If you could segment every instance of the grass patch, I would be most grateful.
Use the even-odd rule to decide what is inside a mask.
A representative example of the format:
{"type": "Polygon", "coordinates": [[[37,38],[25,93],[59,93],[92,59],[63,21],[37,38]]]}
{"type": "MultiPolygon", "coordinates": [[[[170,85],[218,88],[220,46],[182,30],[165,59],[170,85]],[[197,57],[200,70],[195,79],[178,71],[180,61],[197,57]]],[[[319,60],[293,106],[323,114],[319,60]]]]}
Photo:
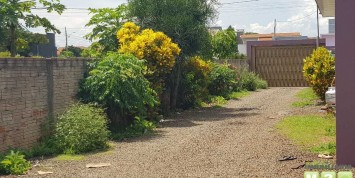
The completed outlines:
{"type": "Polygon", "coordinates": [[[292,116],[285,119],[278,123],[276,127],[279,131],[281,133],[291,139],[291,140],[305,149],[315,153],[320,153],[335,154],[335,116],[322,116],[310,115],[308,116],[292,116]]]}
{"type": "Polygon", "coordinates": [[[66,154],[63,154],[56,156],[54,159],[58,161],[77,161],[84,160],[85,158],[85,156],[83,155],[72,155],[66,154]]]}
{"type": "Polygon", "coordinates": [[[336,153],[336,143],[334,142],[330,142],[332,143],[321,144],[320,146],[311,148],[311,151],[315,153],[319,153],[326,154],[335,155],[336,153]]]}
{"type": "Polygon", "coordinates": [[[234,92],[229,95],[229,98],[232,99],[239,99],[250,95],[250,92],[248,91],[241,91],[239,92],[234,92]]]}
{"type": "Polygon", "coordinates": [[[228,103],[228,99],[227,101],[224,97],[220,96],[214,96],[210,98],[210,103],[213,107],[218,108],[220,108],[224,105],[228,103]]]}
{"type": "Polygon", "coordinates": [[[292,104],[293,107],[300,107],[300,108],[312,105],[314,105],[314,101],[318,99],[317,95],[315,94],[311,88],[306,88],[297,93],[296,96],[296,97],[300,100],[293,103],[292,104]]]}

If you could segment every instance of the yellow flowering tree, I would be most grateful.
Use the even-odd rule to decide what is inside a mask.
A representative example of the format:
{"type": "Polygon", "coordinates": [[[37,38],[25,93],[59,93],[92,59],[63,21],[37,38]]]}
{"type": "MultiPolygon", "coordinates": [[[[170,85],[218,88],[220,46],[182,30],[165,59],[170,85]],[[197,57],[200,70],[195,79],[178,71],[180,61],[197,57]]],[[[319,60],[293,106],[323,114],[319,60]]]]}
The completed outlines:
{"type": "Polygon", "coordinates": [[[180,53],[181,50],[175,42],[174,44],[168,36],[161,32],[156,32],[151,29],[140,30],[140,27],[131,22],[126,22],[123,26],[117,33],[117,37],[120,44],[119,53],[130,54],[136,55],[135,56],[140,59],[144,59],[147,61],[148,71],[147,77],[153,84],[156,89],[160,92],[167,77],[171,72],[175,64],[176,58],[180,53]]]}

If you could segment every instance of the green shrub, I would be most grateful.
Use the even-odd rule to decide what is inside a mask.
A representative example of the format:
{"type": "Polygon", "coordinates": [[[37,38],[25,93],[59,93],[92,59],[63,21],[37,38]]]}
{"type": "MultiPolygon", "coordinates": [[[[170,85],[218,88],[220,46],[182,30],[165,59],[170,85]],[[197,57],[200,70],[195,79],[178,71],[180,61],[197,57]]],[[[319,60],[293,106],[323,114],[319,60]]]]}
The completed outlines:
{"type": "Polygon", "coordinates": [[[208,61],[204,61],[201,57],[198,56],[191,58],[183,63],[182,70],[182,78],[179,93],[178,101],[179,107],[183,109],[187,109],[198,105],[198,103],[204,100],[209,93],[207,88],[209,83],[209,74],[211,70],[211,63],[208,61]]]}
{"type": "Polygon", "coordinates": [[[243,72],[241,76],[242,88],[247,90],[250,91],[256,91],[258,86],[257,85],[257,79],[258,79],[256,75],[254,73],[248,72],[243,72]]]}
{"type": "Polygon", "coordinates": [[[10,154],[6,155],[2,161],[1,160],[0,169],[0,173],[16,175],[21,175],[27,172],[31,167],[31,166],[30,162],[26,161],[25,156],[21,154],[21,153],[17,151],[18,152],[11,151],[10,154]]]}
{"type": "Polygon", "coordinates": [[[149,133],[151,133],[156,126],[153,122],[148,121],[139,117],[136,117],[133,123],[128,127],[113,134],[113,139],[116,140],[122,140],[126,138],[138,137],[139,136],[149,133]]]}
{"type": "Polygon", "coordinates": [[[257,81],[256,79],[257,87],[259,89],[267,89],[268,87],[268,83],[264,80],[258,77],[257,81]]]}
{"type": "Polygon", "coordinates": [[[57,154],[61,152],[60,151],[56,146],[55,140],[53,138],[49,138],[36,145],[30,149],[31,150],[25,152],[26,157],[29,158],[35,157],[48,156],[52,156],[57,154]]]}
{"type": "Polygon", "coordinates": [[[3,52],[0,52],[0,57],[11,57],[11,53],[7,51],[3,52]]]}
{"type": "Polygon", "coordinates": [[[303,73],[305,78],[308,83],[312,88],[317,95],[318,96],[323,100],[325,100],[325,94],[328,89],[331,85],[334,77],[335,77],[335,59],[326,48],[322,47],[320,47],[315,50],[314,50],[312,54],[305,59],[304,62],[303,73]]]}
{"type": "Polygon", "coordinates": [[[213,96],[209,99],[209,103],[215,107],[221,107],[229,102],[223,97],[221,96],[213,96]]]}
{"type": "Polygon", "coordinates": [[[211,71],[209,75],[210,81],[209,87],[208,88],[211,95],[227,97],[229,94],[233,92],[233,90],[237,83],[236,78],[237,80],[236,70],[235,72],[232,68],[231,70],[228,65],[224,64],[220,64],[214,63],[214,64],[211,71]]]}
{"type": "Polygon", "coordinates": [[[55,128],[55,134],[54,134],[56,146],[62,153],[71,154],[75,154],[88,152],[99,149],[102,149],[106,147],[109,136],[109,132],[107,128],[107,120],[103,110],[95,107],[91,105],[79,104],[74,104],[61,116],[59,118],[55,128]]]}
{"type": "Polygon", "coordinates": [[[66,58],[75,57],[74,53],[71,51],[66,50],[62,51],[58,57],[62,58],[66,58]]]}
{"type": "Polygon", "coordinates": [[[242,84],[242,89],[245,90],[251,91],[255,91],[258,89],[265,89],[268,87],[267,82],[263,80],[256,74],[252,72],[250,72],[245,69],[241,69],[240,73],[239,71],[241,86],[242,84]]]}
{"type": "Polygon", "coordinates": [[[104,106],[107,110],[108,115],[111,121],[114,126],[124,125],[128,125],[133,122],[135,116],[145,116],[147,113],[147,108],[156,106],[158,103],[155,91],[151,87],[150,83],[144,76],[147,68],[144,60],[140,60],[131,55],[123,55],[116,53],[111,53],[98,63],[94,69],[89,72],[89,77],[84,81],[83,88],[89,94],[91,102],[94,102],[104,106]]]}

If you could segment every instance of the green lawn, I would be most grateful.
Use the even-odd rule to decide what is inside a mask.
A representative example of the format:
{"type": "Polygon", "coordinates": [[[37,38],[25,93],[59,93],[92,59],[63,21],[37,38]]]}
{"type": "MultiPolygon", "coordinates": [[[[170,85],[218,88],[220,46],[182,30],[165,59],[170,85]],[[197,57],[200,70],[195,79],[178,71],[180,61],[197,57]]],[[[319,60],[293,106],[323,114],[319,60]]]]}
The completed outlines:
{"type": "Polygon", "coordinates": [[[286,118],[277,124],[276,127],[280,133],[288,137],[295,143],[305,149],[315,153],[335,154],[335,142],[336,138],[335,129],[335,116],[323,116],[309,115],[307,116],[291,116],[286,118]]]}
{"type": "Polygon", "coordinates": [[[316,99],[317,100],[318,98],[316,94],[315,94],[311,88],[306,88],[297,93],[296,96],[298,99],[299,100],[293,103],[292,102],[292,106],[297,107],[304,107],[312,105],[314,105],[316,99]]]}

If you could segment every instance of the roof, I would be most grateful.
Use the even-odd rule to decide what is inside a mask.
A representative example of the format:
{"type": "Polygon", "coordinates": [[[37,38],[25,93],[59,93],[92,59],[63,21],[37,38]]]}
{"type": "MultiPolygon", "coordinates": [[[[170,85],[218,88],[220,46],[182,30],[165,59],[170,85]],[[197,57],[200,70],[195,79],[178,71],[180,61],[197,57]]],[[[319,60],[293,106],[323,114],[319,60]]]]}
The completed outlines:
{"type": "MultiPolygon", "coordinates": [[[[274,36],[274,33],[270,33],[272,34],[249,34],[241,35],[242,40],[243,39],[254,38],[259,38],[261,40],[267,39],[266,40],[271,38],[271,40],[274,36]]],[[[298,32],[293,32],[291,33],[276,33],[275,36],[280,37],[297,37],[302,35],[298,32]]]]}
{"type": "Polygon", "coordinates": [[[220,26],[211,26],[213,27],[208,27],[208,29],[213,30],[222,30],[222,27],[220,26]]]}
{"type": "Polygon", "coordinates": [[[321,13],[323,17],[334,17],[335,15],[335,0],[315,0],[321,13]]]}

